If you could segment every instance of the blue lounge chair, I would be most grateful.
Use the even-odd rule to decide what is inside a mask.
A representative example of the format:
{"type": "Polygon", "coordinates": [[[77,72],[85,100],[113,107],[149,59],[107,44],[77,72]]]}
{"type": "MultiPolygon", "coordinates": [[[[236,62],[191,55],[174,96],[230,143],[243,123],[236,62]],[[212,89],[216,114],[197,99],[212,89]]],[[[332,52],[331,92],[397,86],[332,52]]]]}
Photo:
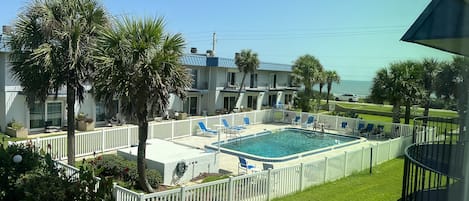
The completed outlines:
{"type": "Polygon", "coordinates": [[[232,130],[230,131],[234,131],[238,132],[242,130],[243,129],[245,129],[245,127],[241,126],[230,126],[227,120],[223,118],[221,120],[226,130],[227,129],[228,131],[232,130]]]}
{"type": "Polygon", "coordinates": [[[248,173],[249,170],[253,172],[258,171],[258,170],[255,165],[249,164],[247,162],[245,158],[239,157],[238,174],[239,175],[242,170],[244,173],[248,173]]]}
{"type": "Polygon", "coordinates": [[[348,122],[345,122],[345,121],[341,123],[341,127],[342,129],[346,129],[348,124],[348,122]]]}
{"type": "Polygon", "coordinates": [[[219,133],[215,130],[214,130],[207,128],[203,122],[198,122],[199,127],[203,134],[210,134],[215,135],[219,133]]]}
{"type": "Polygon", "coordinates": [[[362,136],[366,136],[367,137],[372,133],[374,128],[374,124],[370,123],[368,123],[366,128],[361,130],[360,133],[362,136]]]}
{"type": "Polygon", "coordinates": [[[244,124],[244,126],[249,126],[250,125],[250,121],[249,117],[245,117],[243,118],[244,124]]]}
{"type": "Polygon", "coordinates": [[[307,120],[307,121],[301,126],[305,128],[312,127],[314,123],[314,116],[309,116],[307,120]]]}
{"type": "Polygon", "coordinates": [[[300,125],[301,122],[300,121],[301,117],[299,116],[295,116],[294,120],[293,118],[292,121],[292,125],[300,125]]]}

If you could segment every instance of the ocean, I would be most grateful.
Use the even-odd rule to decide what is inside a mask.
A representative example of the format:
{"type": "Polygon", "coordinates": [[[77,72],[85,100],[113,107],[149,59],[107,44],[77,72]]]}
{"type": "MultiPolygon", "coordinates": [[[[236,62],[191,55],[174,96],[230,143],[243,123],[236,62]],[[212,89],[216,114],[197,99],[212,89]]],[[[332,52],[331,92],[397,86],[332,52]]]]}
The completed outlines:
{"type": "MultiPolygon", "coordinates": [[[[371,91],[372,81],[363,81],[345,80],[341,80],[339,84],[335,83],[333,83],[331,93],[335,95],[335,96],[340,95],[346,93],[350,93],[358,95],[360,97],[365,97],[369,96],[371,91]]],[[[315,84],[314,89],[315,90],[319,90],[319,86],[315,84]]],[[[327,84],[323,89],[324,92],[327,92],[327,84]]]]}

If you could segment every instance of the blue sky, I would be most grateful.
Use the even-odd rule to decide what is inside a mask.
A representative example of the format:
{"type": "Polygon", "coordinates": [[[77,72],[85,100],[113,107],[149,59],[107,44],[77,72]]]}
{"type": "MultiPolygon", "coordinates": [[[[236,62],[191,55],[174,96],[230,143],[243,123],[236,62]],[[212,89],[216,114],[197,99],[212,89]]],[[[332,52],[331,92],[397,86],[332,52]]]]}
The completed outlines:
{"type": "MultiPolygon", "coordinates": [[[[185,36],[188,48],[197,47],[200,53],[212,48],[212,35],[215,31],[217,35],[216,55],[222,57],[233,57],[236,51],[249,48],[258,53],[261,61],[279,63],[290,64],[301,55],[311,54],[318,58],[325,68],[329,70],[336,70],[344,80],[371,80],[379,68],[386,67],[390,62],[408,59],[421,59],[425,57],[432,57],[442,60],[449,60],[452,55],[447,53],[418,45],[399,41],[401,37],[431,0],[393,0],[389,1],[361,0],[348,1],[338,0],[311,0],[269,1],[265,0],[251,1],[246,0],[228,1],[202,0],[198,1],[168,0],[137,0],[131,1],[117,0],[104,0],[103,3],[111,15],[118,17],[123,15],[139,17],[147,16],[152,17],[163,16],[166,21],[166,27],[169,32],[180,32],[185,36]]],[[[0,16],[0,24],[12,24],[17,14],[28,1],[23,0],[3,1],[0,16]]]]}

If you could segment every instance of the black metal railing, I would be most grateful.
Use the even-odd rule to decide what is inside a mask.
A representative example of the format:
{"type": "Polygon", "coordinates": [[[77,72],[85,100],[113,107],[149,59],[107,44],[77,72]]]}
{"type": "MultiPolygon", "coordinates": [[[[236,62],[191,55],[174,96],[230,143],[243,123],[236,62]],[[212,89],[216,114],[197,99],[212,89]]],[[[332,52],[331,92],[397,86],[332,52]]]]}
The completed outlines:
{"type": "Polygon", "coordinates": [[[419,117],[414,119],[413,140],[413,144],[405,149],[405,155],[404,172],[403,181],[402,196],[400,200],[407,201],[443,201],[447,200],[456,201],[460,200],[461,191],[462,167],[464,144],[460,143],[458,119],[442,118],[419,117]]]}

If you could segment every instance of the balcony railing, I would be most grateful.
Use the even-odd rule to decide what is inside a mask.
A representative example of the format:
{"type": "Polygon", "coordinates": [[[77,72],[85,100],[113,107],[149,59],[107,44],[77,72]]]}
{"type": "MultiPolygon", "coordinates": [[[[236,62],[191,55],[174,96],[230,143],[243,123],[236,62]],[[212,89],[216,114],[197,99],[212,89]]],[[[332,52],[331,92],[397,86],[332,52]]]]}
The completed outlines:
{"type": "Polygon", "coordinates": [[[462,166],[464,145],[459,140],[459,129],[457,119],[437,118],[427,118],[418,118],[414,119],[413,140],[414,143],[405,150],[405,158],[403,182],[402,194],[401,201],[408,201],[420,200],[425,201],[457,201],[462,200],[461,195],[463,191],[461,183],[463,175],[462,172],[462,166]]]}

